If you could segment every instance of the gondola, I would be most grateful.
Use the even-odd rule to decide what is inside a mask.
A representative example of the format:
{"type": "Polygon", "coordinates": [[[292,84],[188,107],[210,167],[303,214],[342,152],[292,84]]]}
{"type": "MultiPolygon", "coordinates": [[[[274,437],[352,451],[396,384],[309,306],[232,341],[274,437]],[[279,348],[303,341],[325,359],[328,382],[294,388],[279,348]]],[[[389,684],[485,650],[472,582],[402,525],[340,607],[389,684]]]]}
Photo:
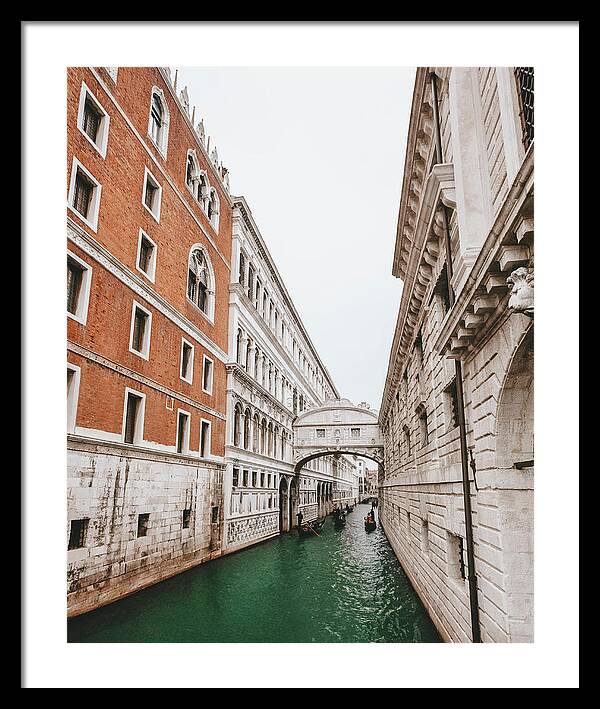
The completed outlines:
{"type": "Polygon", "coordinates": [[[298,529],[299,537],[312,536],[318,536],[318,534],[324,525],[325,519],[315,520],[303,523],[298,529]]]}
{"type": "Polygon", "coordinates": [[[364,518],[364,520],[365,530],[368,532],[373,531],[376,529],[377,525],[376,523],[374,514],[370,513],[364,518]]]}
{"type": "Polygon", "coordinates": [[[336,516],[334,520],[334,527],[337,531],[341,529],[345,526],[346,522],[346,518],[345,513],[342,512],[336,516]]]}

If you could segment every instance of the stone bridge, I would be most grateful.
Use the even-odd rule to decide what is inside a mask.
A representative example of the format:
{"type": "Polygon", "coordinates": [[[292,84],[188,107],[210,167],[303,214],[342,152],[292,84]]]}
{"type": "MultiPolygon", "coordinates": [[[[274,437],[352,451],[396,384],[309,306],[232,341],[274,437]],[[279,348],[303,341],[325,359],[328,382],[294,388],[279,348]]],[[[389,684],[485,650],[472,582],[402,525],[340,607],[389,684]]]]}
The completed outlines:
{"type": "Polygon", "coordinates": [[[365,456],[383,466],[383,439],[378,423],[378,415],[365,404],[357,406],[347,399],[328,399],[323,406],[302,412],[293,422],[294,438],[294,458],[295,470],[299,471],[308,461],[325,455],[342,454],[365,456]]]}

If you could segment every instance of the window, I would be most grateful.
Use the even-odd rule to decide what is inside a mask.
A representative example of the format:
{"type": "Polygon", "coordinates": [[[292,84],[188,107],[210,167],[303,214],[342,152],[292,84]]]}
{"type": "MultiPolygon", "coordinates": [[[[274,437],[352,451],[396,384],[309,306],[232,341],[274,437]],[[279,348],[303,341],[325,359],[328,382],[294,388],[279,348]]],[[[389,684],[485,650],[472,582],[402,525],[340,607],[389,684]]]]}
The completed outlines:
{"type": "Polygon", "coordinates": [[[451,382],[444,391],[445,408],[447,427],[448,430],[454,429],[458,424],[458,400],[456,379],[454,377],[451,382]]]}
{"type": "Polygon", "coordinates": [[[72,166],[68,205],[93,231],[96,231],[97,227],[101,188],[100,184],[91,174],[88,170],[83,167],[75,157],[72,166]]]}
{"type": "Polygon", "coordinates": [[[186,165],[186,184],[189,189],[193,191],[196,178],[197,169],[195,161],[193,155],[188,152],[188,155],[186,165]]]}
{"type": "Polygon", "coordinates": [[[266,473],[262,472],[260,474],[260,487],[263,488],[265,487],[265,474],[266,473]]]}
{"type": "Polygon", "coordinates": [[[244,487],[248,487],[249,472],[248,470],[244,470],[243,473],[243,485],[244,487]]]}
{"type": "Polygon", "coordinates": [[[515,76],[517,84],[519,99],[521,124],[523,137],[523,144],[526,151],[534,140],[534,67],[515,67],[515,76]]]}
{"type": "Polygon", "coordinates": [[[158,87],[154,87],[152,91],[151,98],[148,133],[152,141],[165,158],[166,156],[168,139],[169,117],[169,113],[166,101],[163,93],[158,87]]]}
{"type": "Polygon", "coordinates": [[[86,324],[91,282],[92,269],[88,264],[71,252],[67,252],[67,316],[75,320],[84,325],[86,324]]]}
{"type": "Polygon", "coordinates": [[[233,487],[237,487],[239,484],[239,468],[234,467],[233,469],[232,478],[232,483],[233,487]]]}
{"type": "Polygon", "coordinates": [[[189,451],[189,429],[190,417],[189,413],[179,410],[178,409],[177,426],[177,434],[176,447],[177,453],[184,454],[189,451]]]}
{"type": "Polygon", "coordinates": [[[147,536],[148,532],[149,518],[149,513],[143,513],[138,515],[137,533],[137,537],[143,537],[147,536]]]}
{"type": "Polygon", "coordinates": [[[145,169],[143,197],[142,201],[144,206],[152,215],[154,219],[158,222],[160,221],[161,202],[162,192],[162,188],[156,179],[146,166],[145,169]]]}
{"type": "Polygon", "coordinates": [[[248,270],[248,278],[246,286],[247,290],[247,296],[251,301],[253,297],[254,279],[255,274],[253,266],[249,263],[248,270]]]}
{"type": "Polygon", "coordinates": [[[80,368],[74,365],[67,364],[67,429],[68,433],[73,433],[75,430],[80,376],[80,368]]]}
{"type": "Polygon", "coordinates": [[[213,361],[204,354],[203,360],[203,364],[202,387],[203,391],[209,394],[212,394],[213,384],[213,361]]]}
{"type": "Polygon", "coordinates": [[[110,118],[97,99],[84,82],[82,83],[80,95],[77,125],[79,129],[85,137],[94,147],[104,159],[106,153],[110,118]]]}
{"type": "Polygon", "coordinates": [[[211,523],[216,525],[219,521],[219,507],[217,506],[213,506],[211,510],[211,523]]]}
{"type": "Polygon", "coordinates": [[[126,389],[125,398],[124,429],[124,443],[133,444],[139,444],[143,438],[143,424],[144,402],[144,396],[126,389]]]}
{"type": "Polygon", "coordinates": [[[191,513],[191,509],[187,508],[189,509],[184,509],[182,515],[182,525],[183,529],[186,529],[190,527],[191,513]]]}
{"type": "Polygon", "coordinates": [[[70,530],[68,546],[68,550],[78,549],[84,547],[86,543],[88,527],[89,525],[89,518],[72,520],[70,524],[70,530]]]}
{"type": "Polygon", "coordinates": [[[215,231],[218,231],[219,223],[219,212],[220,204],[218,196],[216,190],[213,188],[210,189],[208,204],[207,207],[207,215],[215,231]]]}
{"type": "Polygon", "coordinates": [[[142,272],[150,281],[154,282],[155,278],[156,262],[156,245],[144,231],[140,229],[139,234],[137,260],[136,266],[138,270],[142,272]]]}
{"type": "Polygon", "coordinates": [[[138,303],[134,300],[132,308],[132,314],[130,340],[130,345],[129,350],[134,353],[145,359],[149,359],[152,314],[138,303]]]}
{"type": "Polygon", "coordinates": [[[211,442],[211,423],[205,420],[201,420],[200,437],[200,455],[204,458],[210,456],[211,442]]]}
{"type": "Polygon", "coordinates": [[[189,257],[188,270],[188,274],[187,297],[208,317],[212,317],[213,295],[212,283],[213,279],[209,261],[205,251],[198,247],[193,249],[189,257]]]}
{"type": "Polygon", "coordinates": [[[360,438],[360,428],[351,428],[351,437],[354,438],[360,438]]]}
{"type": "Polygon", "coordinates": [[[180,362],[180,378],[189,383],[192,384],[193,380],[194,346],[186,340],[182,338],[182,342],[180,362]]]}

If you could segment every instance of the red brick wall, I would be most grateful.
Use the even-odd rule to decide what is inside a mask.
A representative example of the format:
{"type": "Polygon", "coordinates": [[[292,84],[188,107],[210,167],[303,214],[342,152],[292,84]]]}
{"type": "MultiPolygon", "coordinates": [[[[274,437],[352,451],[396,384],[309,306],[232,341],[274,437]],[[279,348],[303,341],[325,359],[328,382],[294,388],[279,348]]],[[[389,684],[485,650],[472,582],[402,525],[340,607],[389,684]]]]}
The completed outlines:
{"type": "MultiPolygon", "coordinates": [[[[125,118],[89,68],[68,69],[68,125],[67,190],[71,174],[72,158],[76,157],[102,185],[97,232],[93,233],[70,209],[68,215],[142,280],[147,280],[136,268],[139,228],[144,229],[157,246],[155,283],[147,282],[149,288],[159,294],[221,349],[227,351],[228,297],[232,223],[228,195],[221,189],[212,166],[205,160],[186,121],[157,68],[119,68],[116,87],[101,69],[96,69],[131,124],[125,118]],[[193,244],[203,244],[212,262],[215,278],[214,326],[186,298],[188,255],[193,244]],[[110,117],[107,151],[104,160],[76,127],[82,80],[87,84],[110,117]],[[196,156],[220,198],[220,221],[218,234],[188,191],[185,182],[187,150],[196,147],[196,156]],[[151,91],[154,84],[163,90],[170,112],[169,138],[166,161],[147,136],[151,91]],[[141,203],[145,165],[163,187],[159,225],[141,203]]],[[[87,325],[68,320],[69,340],[224,414],[226,402],[226,377],[224,364],[117,278],[69,241],[67,247],[93,267],[87,325]],[[147,361],[128,351],[133,299],[152,312],[150,357],[147,361]],[[191,385],[179,379],[181,336],[194,344],[194,377],[191,385]],[[204,394],[201,387],[202,361],[205,353],[214,361],[213,395],[204,394]]],[[[168,445],[175,445],[176,413],[178,406],[192,413],[191,448],[198,450],[199,417],[212,420],[212,453],[223,454],[224,422],[176,400],[173,411],[166,410],[164,394],[70,352],[69,360],[82,367],[76,426],[121,433],[125,385],[147,394],[144,439],[168,445]]]]}

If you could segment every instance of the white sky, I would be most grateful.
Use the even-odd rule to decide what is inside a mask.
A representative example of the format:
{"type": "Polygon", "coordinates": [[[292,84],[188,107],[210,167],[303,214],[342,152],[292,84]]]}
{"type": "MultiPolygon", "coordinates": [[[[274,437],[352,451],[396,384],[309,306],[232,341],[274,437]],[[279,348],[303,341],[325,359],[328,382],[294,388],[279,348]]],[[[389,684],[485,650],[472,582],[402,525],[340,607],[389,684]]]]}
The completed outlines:
{"type": "Polygon", "coordinates": [[[207,134],[230,173],[231,194],[245,196],[305,326],[342,396],[379,408],[402,285],[391,274],[406,139],[415,68],[179,68],[178,91],[187,85],[191,105],[196,107],[195,121],[202,116],[207,134]]]}

